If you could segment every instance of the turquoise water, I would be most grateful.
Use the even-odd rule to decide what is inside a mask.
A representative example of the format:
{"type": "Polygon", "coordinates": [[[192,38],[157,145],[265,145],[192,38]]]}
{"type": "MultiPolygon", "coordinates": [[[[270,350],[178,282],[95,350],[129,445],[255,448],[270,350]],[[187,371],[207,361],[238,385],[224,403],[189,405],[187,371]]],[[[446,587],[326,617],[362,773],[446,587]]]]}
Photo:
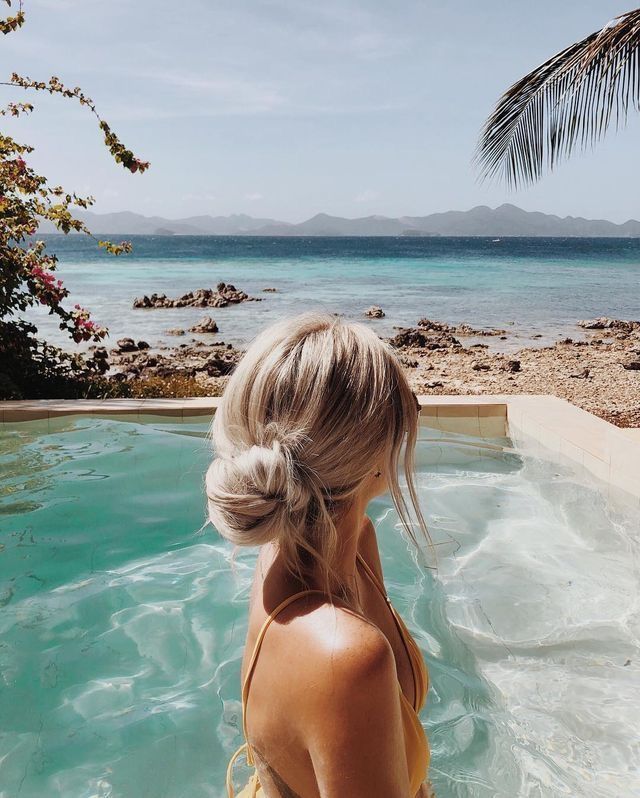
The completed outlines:
{"type": "MultiPolygon", "coordinates": [[[[133,310],[133,298],[155,292],[174,297],[194,289],[215,286],[219,281],[230,282],[263,301],[212,310],[221,333],[217,338],[242,346],[270,321],[311,308],[320,308],[365,321],[384,337],[394,333],[394,325],[413,326],[424,316],[454,324],[463,322],[509,330],[507,343],[488,338],[488,344],[510,351],[532,343],[546,343],[567,335],[578,337],[577,320],[603,315],[624,318],[638,318],[637,288],[640,277],[640,239],[557,239],[387,238],[309,239],[301,238],[173,237],[132,236],[133,254],[116,259],[101,252],[92,241],[80,236],[47,236],[48,247],[60,257],[59,273],[73,293],[68,301],[89,307],[95,319],[110,328],[108,343],[128,334],[155,344],[177,344],[189,339],[166,336],[167,328],[188,328],[204,315],[198,308],[133,310]],[[364,320],[362,314],[372,303],[382,306],[387,316],[380,320],[364,320]],[[263,293],[263,287],[275,287],[278,293],[263,293]]],[[[76,346],[62,335],[55,320],[41,310],[37,320],[49,340],[71,348],[76,346]]]]}
{"type": "MultiPolygon", "coordinates": [[[[204,528],[203,474],[209,462],[205,421],[177,423],[151,416],[144,421],[69,417],[4,427],[0,432],[0,792],[1,798],[222,798],[227,759],[240,742],[239,676],[254,552],[232,550],[210,527],[204,528]]],[[[369,513],[376,524],[388,591],[426,656],[433,684],[422,718],[432,745],[432,778],[438,798],[540,796],[628,796],[640,794],[638,728],[640,709],[640,555],[638,518],[608,504],[594,485],[586,484],[567,467],[511,450],[508,439],[485,441],[423,430],[418,447],[419,489],[438,554],[438,570],[426,569],[398,532],[396,515],[385,496],[370,504],[369,513]]]]}

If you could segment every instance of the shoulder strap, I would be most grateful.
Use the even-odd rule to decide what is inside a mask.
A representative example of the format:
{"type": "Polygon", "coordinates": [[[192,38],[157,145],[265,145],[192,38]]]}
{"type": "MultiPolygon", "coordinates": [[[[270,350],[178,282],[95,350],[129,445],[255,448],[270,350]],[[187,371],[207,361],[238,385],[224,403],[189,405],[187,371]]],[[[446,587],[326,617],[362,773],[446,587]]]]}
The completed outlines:
{"type": "Polygon", "coordinates": [[[279,604],[269,615],[264,622],[258,634],[244,680],[242,690],[242,719],[243,733],[246,744],[247,762],[250,766],[255,764],[250,745],[248,744],[246,726],[246,713],[247,701],[251,678],[255,667],[256,662],[264,637],[269,626],[279,613],[296,600],[308,594],[321,594],[326,595],[323,591],[314,589],[312,590],[304,590],[290,596],[279,604]]]}
{"type": "Polygon", "coordinates": [[[411,637],[408,629],[395,609],[386,592],[385,588],[369,565],[358,551],[356,556],[363,566],[368,576],[378,589],[386,601],[389,607],[410,662],[413,679],[414,689],[414,709],[417,710],[420,694],[418,685],[423,683],[417,673],[418,664],[416,663],[415,656],[412,652],[410,643],[411,637]]]}
{"type": "Polygon", "coordinates": [[[385,599],[389,602],[387,594],[383,584],[382,584],[373,570],[359,552],[356,552],[356,556],[357,558],[363,566],[367,574],[371,580],[385,599]]]}
{"type": "MultiPolygon", "coordinates": [[[[233,769],[236,759],[244,753],[248,757],[248,747],[246,741],[238,748],[229,761],[226,774],[226,782],[227,798],[235,798],[235,793],[233,783],[233,769]]],[[[253,795],[255,796],[256,789],[253,787],[257,787],[256,780],[256,773],[254,773],[249,782],[250,787],[253,791],[253,795]]]]}

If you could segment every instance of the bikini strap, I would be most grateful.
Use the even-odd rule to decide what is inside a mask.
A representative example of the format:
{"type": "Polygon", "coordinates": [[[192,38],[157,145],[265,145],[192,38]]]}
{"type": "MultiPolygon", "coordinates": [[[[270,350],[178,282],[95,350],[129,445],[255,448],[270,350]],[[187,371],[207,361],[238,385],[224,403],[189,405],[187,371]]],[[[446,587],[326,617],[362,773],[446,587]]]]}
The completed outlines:
{"type": "Polygon", "coordinates": [[[247,670],[242,689],[242,723],[244,739],[245,739],[247,764],[251,765],[255,765],[252,751],[247,739],[246,720],[246,710],[250,681],[264,637],[269,626],[279,613],[296,600],[306,595],[313,594],[319,594],[326,595],[325,591],[314,589],[309,589],[294,594],[283,601],[269,615],[264,622],[258,634],[247,670]]]}
{"type": "Polygon", "coordinates": [[[382,584],[373,570],[359,552],[356,552],[356,556],[360,563],[362,564],[371,580],[388,603],[390,604],[390,601],[383,584],[382,584]]]}
{"type": "MultiPolygon", "coordinates": [[[[245,753],[248,762],[248,744],[245,742],[238,748],[229,761],[226,774],[226,782],[227,798],[235,798],[235,793],[233,783],[233,768],[236,760],[241,754],[245,753]]],[[[257,785],[257,771],[255,771],[249,782],[249,784],[253,795],[255,796],[257,785]]]]}
{"type": "Polygon", "coordinates": [[[417,712],[417,705],[419,701],[419,684],[423,685],[423,679],[417,674],[418,665],[410,647],[409,638],[410,632],[396,611],[382,584],[373,570],[358,551],[355,555],[364,568],[370,579],[378,589],[388,605],[400,635],[410,663],[414,687],[414,708],[417,712]]]}

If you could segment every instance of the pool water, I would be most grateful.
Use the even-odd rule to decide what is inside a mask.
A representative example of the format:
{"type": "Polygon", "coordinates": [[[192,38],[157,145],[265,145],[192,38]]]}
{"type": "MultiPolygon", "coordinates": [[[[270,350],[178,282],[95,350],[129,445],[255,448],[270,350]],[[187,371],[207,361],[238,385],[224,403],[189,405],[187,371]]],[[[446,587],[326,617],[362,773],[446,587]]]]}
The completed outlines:
{"type": "MultiPolygon", "coordinates": [[[[239,670],[246,628],[247,603],[255,551],[233,551],[205,522],[203,476],[210,458],[204,422],[151,417],[138,421],[75,416],[3,427],[0,439],[0,798],[223,798],[226,761],[241,741],[239,670]]],[[[428,568],[400,535],[396,515],[385,496],[368,507],[377,528],[388,592],[425,654],[433,684],[422,716],[432,748],[431,778],[438,798],[508,796],[631,796],[640,794],[640,520],[624,507],[611,507],[595,485],[586,484],[568,468],[511,448],[509,439],[473,439],[423,428],[418,450],[420,492],[437,552],[437,569],[428,568]]]]}

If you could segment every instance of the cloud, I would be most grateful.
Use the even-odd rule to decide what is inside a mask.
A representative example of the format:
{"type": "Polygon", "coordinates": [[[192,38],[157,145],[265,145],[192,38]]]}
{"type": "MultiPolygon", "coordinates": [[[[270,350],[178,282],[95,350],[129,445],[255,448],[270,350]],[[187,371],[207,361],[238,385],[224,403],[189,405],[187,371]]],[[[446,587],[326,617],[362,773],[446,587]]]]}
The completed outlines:
{"type": "Polygon", "coordinates": [[[179,73],[173,70],[145,70],[136,72],[137,78],[159,82],[166,86],[171,86],[184,91],[197,98],[198,103],[213,102],[217,110],[224,110],[228,112],[261,113],[273,111],[286,105],[286,100],[278,88],[271,84],[237,77],[220,75],[212,78],[192,73],[179,73]]]}
{"type": "Polygon", "coordinates": [[[371,202],[379,198],[380,196],[379,192],[372,190],[368,189],[362,191],[355,196],[354,201],[360,203],[366,203],[371,202]]]}
{"type": "Polygon", "coordinates": [[[292,39],[307,52],[311,51],[336,53],[362,60],[374,60],[395,55],[406,50],[409,40],[405,32],[400,35],[389,30],[394,13],[375,11],[365,4],[336,0],[332,2],[303,2],[299,0],[263,0],[262,6],[270,9],[273,19],[279,20],[293,34],[292,39]]]}
{"type": "MultiPolygon", "coordinates": [[[[39,7],[57,12],[68,9],[71,10],[76,6],[77,8],[77,0],[32,0],[29,4],[32,7],[39,7]]],[[[103,0],[82,0],[83,6],[94,5],[103,5],[103,0]]],[[[112,6],[119,3],[114,3],[114,0],[111,0],[110,6],[112,6]]],[[[121,0],[119,4],[123,5],[122,0],[121,0]]]]}
{"type": "Polygon", "coordinates": [[[262,194],[257,192],[253,192],[251,193],[245,194],[244,198],[249,201],[258,201],[263,199],[264,198],[262,194]]]}
{"type": "Polygon", "coordinates": [[[145,105],[129,106],[119,102],[112,104],[108,109],[108,119],[120,121],[144,121],[183,118],[213,118],[239,116],[248,116],[267,112],[278,118],[328,116],[355,116],[365,114],[381,114],[396,113],[406,110],[410,105],[407,101],[383,103],[359,104],[354,103],[334,104],[287,103],[280,107],[274,107],[267,109],[262,106],[253,106],[248,104],[243,106],[233,105],[199,103],[189,108],[145,105]]]}
{"type": "Polygon", "coordinates": [[[217,201],[218,197],[210,193],[187,193],[182,196],[182,200],[186,202],[210,202],[217,201]]]}

